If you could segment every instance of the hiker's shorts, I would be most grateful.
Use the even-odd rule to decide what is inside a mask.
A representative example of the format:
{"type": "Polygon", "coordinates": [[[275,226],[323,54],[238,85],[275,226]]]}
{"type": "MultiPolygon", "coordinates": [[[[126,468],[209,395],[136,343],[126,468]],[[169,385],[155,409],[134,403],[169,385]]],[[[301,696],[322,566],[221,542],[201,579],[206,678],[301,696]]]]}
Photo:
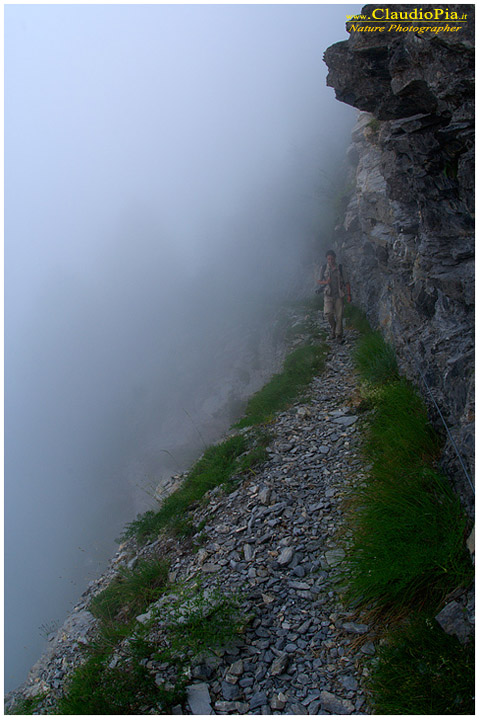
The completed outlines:
{"type": "Polygon", "coordinates": [[[339,297],[334,298],[330,296],[324,296],[324,315],[330,326],[332,331],[332,335],[334,335],[338,338],[341,338],[343,334],[343,313],[344,299],[339,297]]]}

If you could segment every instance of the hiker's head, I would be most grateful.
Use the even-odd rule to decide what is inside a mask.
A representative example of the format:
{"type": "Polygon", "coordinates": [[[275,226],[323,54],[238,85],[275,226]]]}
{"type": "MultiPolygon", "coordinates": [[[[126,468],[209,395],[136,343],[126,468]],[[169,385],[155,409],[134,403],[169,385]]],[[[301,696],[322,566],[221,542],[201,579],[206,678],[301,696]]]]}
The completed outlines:
{"type": "Polygon", "coordinates": [[[332,250],[328,250],[326,254],[327,263],[331,266],[334,266],[336,261],[336,253],[332,250]]]}

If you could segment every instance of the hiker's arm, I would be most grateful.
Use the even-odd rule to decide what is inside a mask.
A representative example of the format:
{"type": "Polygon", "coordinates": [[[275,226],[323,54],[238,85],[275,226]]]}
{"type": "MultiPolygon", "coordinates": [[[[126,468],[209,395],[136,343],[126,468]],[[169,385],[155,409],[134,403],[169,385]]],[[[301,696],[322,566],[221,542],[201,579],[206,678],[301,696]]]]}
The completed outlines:
{"type": "Polygon", "coordinates": [[[322,268],[320,267],[316,264],[314,267],[314,278],[317,285],[321,285],[326,283],[325,282],[322,278],[323,274],[322,268]]]}

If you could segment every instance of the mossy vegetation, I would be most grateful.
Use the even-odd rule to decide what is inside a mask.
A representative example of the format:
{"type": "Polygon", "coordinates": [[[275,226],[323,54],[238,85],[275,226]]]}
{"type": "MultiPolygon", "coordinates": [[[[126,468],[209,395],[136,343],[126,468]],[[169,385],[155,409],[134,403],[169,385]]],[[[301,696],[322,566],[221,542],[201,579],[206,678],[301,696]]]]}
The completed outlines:
{"type": "Polygon", "coordinates": [[[161,699],[159,691],[153,678],[142,665],[132,660],[123,661],[114,667],[109,667],[108,662],[109,658],[98,655],[93,655],[75,671],[69,683],[65,696],[61,698],[58,704],[58,714],[67,715],[106,715],[141,714],[144,708],[158,705],[161,699]]]}
{"type": "Polygon", "coordinates": [[[376,118],[374,118],[367,123],[367,127],[371,129],[374,133],[378,133],[380,129],[381,125],[381,121],[376,118]]]}
{"type": "Polygon", "coordinates": [[[349,527],[352,531],[352,540],[348,543],[343,579],[348,588],[346,597],[361,609],[372,611],[394,628],[378,658],[374,661],[370,686],[371,700],[377,714],[440,714],[462,712],[471,705],[471,650],[465,652],[457,639],[446,636],[434,619],[447,595],[459,587],[468,588],[473,578],[473,567],[465,546],[467,519],[448,481],[437,467],[442,442],[430,424],[426,407],[413,385],[399,375],[393,351],[378,333],[372,332],[361,312],[353,311],[350,317],[362,333],[353,356],[361,376],[365,406],[371,410],[364,445],[365,458],[370,469],[366,481],[352,491],[349,498],[349,527]],[[414,621],[419,612],[424,613],[422,623],[414,621]],[[399,617],[408,618],[398,624],[399,617]]]}
{"type": "Polygon", "coordinates": [[[176,601],[169,606],[169,629],[162,646],[156,649],[155,658],[164,662],[176,662],[182,668],[192,660],[205,653],[210,653],[214,650],[227,644],[237,635],[246,621],[239,612],[239,599],[233,595],[227,595],[218,588],[205,590],[198,584],[191,588],[182,589],[176,601]],[[188,637],[188,644],[184,641],[188,637]]]}

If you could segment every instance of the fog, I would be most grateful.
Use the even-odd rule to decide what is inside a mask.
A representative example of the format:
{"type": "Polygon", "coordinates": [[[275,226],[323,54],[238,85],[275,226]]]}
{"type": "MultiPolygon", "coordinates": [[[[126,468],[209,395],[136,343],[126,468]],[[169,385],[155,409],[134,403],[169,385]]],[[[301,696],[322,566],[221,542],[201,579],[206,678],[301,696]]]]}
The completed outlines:
{"type": "Polygon", "coordinates": [[[281,351],[274,330],[279,306],[308,289],[312,261],[331,225],[333,210],[320,188],[342,162],[355,112],[335,101],[333,91],[325,87],[326,69],[321,56],[328,45],[345,38],[345,13],[359,12],[359,5],[6,5],[5,18],[5,681],[7,690],[23,681],[31,664],[38,658],[49,631],[60,625],[91,579],[101,573],[125,524],[153,503],[152,490],[171,474],[188,466],[209,442],[217,440],[241,410],[241,401],[275,369],[281,351]]]}

